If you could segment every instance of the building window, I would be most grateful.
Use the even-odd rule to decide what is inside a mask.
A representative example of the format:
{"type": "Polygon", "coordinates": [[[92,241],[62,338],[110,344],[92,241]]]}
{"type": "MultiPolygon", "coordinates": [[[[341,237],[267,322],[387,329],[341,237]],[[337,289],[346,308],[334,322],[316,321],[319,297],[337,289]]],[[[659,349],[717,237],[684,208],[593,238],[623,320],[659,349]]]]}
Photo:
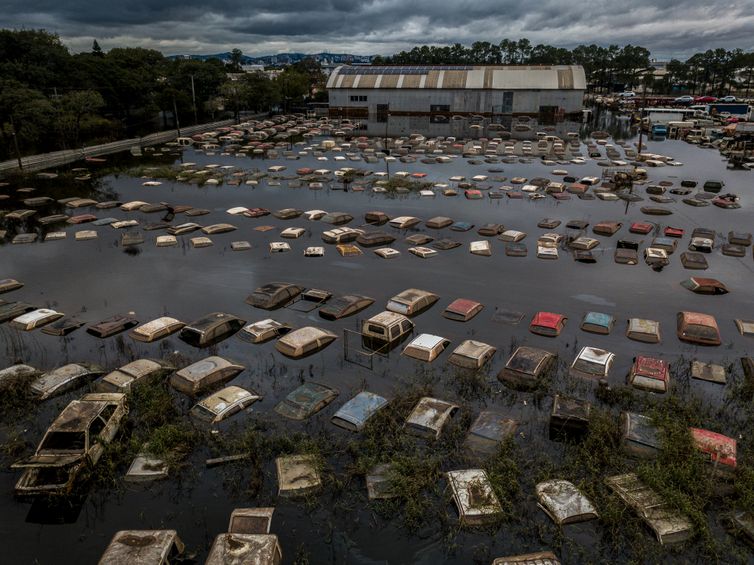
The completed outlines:
{"type": "Polygon", "coordinates": [[[376,104],[376,112],[375,121],[379,123],[386,123],[388,120],[389,108],[389,104],[376,104]]]}
{"type": "Polygon", "coordinates": [[[450,105],[430,105],[430,123],[449,123],[450,105]]]}
{"type": "Polygon", "coordinates": [[[505,114],[509,114],[513,112],[513,92],[503,92],[503,102],[502,106],[501,113],[505,114]]]}
{"type": "Polygon", "coordinates": [[[350,97],[350,101],[353,102],[367,102],[367,96],[363,95],[351,95],[350,97]]]}

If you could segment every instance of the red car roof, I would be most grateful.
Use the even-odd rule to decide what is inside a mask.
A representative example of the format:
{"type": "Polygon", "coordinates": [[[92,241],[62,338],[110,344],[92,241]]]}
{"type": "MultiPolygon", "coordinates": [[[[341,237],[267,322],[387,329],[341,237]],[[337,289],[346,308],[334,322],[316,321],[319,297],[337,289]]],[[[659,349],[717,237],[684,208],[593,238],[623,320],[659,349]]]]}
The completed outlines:
{"type": "Polygon", "coordinates": [[[633,222],[630,227],[630,231],[635,231],[644,233],[648,233],[654,229],[654,225],[649,223],[643,222],[633,222]]]}
{"type": "Polygon", "coordinates": [[[692,324],[697,325],[708,326],[714,328],[719,331],[718,326],[714,317],[713,316],[701,313],[683,311],[681,313],[683,317],[683,322],[686,324],[692,324]]]}
{"type": "Polygon", "coordinates": [[[464,299],[460,298],[455,300],[447,306],[446,310],[456,313],[466,315],[478,306],[480,305],[480,303],[469,299],[464,299]]]}
{"type": "Polygon", "coordinates": [[[736,440],[727,436],[707,430],[695,428],[690,428],[691,433],[696,446],[700,451],[710,454],[711,460],[732,467],[736,467],[737,463],[736,457],[737,445],[736,440]]]}
{"type": "Polygon", "coordinates": [[[530,325],[533,326],[540,326],[553,329],[558,329],[558,327],[566,318],[562,314],[547,312],[538,312],[534,317],[530,325]]]}
{"type": "Polygon", "coordinates": [[[663,381],[667,381],[669,377],[668,367],[667,363],[663,360],[655,358],[643,356],[637,356],[635,362],[635,372],[648,377],[663,381]]]}

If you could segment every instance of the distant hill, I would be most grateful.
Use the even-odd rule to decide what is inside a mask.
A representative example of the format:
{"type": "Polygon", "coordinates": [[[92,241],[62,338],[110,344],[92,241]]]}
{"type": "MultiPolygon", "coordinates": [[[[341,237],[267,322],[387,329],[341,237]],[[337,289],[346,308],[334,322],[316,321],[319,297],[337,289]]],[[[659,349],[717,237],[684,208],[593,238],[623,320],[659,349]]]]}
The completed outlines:
{"type": "MultiPolygon", "coordinates": [[[[327,53],[308,54],[300,53],[284,53],[280,54],[255,57],[242,55],[242,64],[253,64],[270,66],[279,65],[287,65],[299,62],[308,58],[313,58],[321,64],[367,63],[370,63],[373,57],[372,55],[359,55],[327,53]]],[[[206,60],[214,58],[225,61],[230,60],[230,52],[202,55],[173,55],[168,58],[175,59],[206,60]]]]}

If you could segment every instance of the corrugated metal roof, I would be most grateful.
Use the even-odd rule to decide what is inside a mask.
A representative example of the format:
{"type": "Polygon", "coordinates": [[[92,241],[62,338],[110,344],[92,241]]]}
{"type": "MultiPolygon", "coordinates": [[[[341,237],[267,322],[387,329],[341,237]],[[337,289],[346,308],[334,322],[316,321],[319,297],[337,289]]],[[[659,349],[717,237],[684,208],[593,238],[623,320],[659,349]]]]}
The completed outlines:
{"type": "Polygon", "coordinates": [[[384,88],[425,89],[484,89],[507,90],[583,90],[587,87],[583,67],[576,65],[562,65],[557,66],[341,66],[336,68],[328,78],[327,89],[384,88]]]}

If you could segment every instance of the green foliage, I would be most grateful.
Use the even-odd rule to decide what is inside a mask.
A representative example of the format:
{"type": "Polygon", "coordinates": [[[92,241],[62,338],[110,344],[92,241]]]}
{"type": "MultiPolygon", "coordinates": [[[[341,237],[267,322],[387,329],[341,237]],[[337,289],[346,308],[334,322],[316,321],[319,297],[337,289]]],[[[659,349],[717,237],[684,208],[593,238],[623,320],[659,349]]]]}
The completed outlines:
{"type": "Polygon", "coordinates": [[[419,191],[431,187],[433,183],[419,181],[406,177],[392,177],[381,184],[388,192],[394,192],[398,189],[406,189],[410,191],[419,191]]]}
{"type": "Polygon", "coordinates": [[[520,476],[521,472],[518,462],[523,458],[511,437],[501,444],[496,454],[485,462],[484,468],[494,491],[503,509],[504,516],[510,519],[516,514],[516,506],[521,490],[520,476]]]}

